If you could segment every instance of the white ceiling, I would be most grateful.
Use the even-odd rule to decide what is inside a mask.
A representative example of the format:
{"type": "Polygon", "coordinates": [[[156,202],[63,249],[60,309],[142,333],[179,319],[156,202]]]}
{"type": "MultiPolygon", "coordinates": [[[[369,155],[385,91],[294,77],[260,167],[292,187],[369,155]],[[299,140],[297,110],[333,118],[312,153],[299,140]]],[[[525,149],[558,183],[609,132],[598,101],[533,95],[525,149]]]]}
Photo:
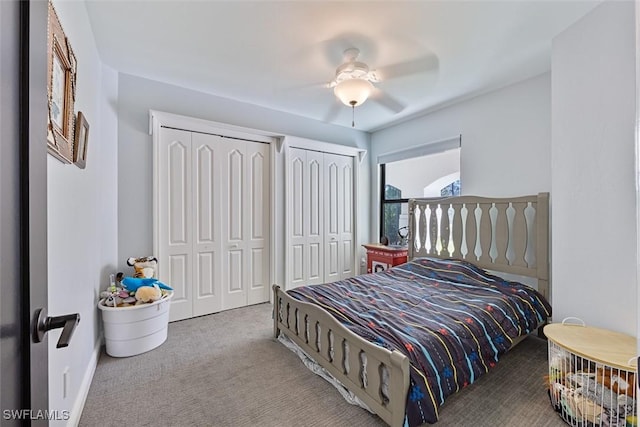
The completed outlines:
{"type": "Polygon", "coordinates": [[[343,2],[321,1],[108,1],[88,0],[87,8],[102,62],[120,71],[343,126],[351,126],[351,109],[340,104],[326,84],[331,80],[346,48],[355,47],[361,50],[359,59],[378,71],[381,77],[375,97],[356,109],[356,129],[371,131],[459,100],[537,75],[550,69],[551,39],[591,9],[601,1],[507,1],[355,1],[343,2]]]}

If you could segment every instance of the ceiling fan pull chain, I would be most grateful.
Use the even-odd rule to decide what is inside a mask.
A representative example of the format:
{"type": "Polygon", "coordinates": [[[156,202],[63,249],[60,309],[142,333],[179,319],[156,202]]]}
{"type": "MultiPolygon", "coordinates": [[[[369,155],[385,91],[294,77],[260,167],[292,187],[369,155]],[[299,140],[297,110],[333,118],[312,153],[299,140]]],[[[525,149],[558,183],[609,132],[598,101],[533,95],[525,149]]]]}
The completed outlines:
{"type": "Polygon", "coordinates": [[[355,125],[355,107],[357,103],[356,101],[350,101],[350,104],[352,108],[352,127],[356,126],[355,125]]]}
{"type": "Polygon", "coordinates": [[[352,127],[356,126],[355,125],[355,112],[354,114],[355,107],[356,106],[352,105],[352,127]]]}

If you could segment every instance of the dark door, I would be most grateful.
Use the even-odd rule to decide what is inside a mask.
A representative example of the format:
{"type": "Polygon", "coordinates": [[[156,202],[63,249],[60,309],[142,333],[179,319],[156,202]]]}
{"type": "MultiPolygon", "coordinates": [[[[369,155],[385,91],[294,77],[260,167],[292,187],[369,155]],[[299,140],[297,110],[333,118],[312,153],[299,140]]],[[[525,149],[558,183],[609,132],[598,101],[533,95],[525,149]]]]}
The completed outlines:
{"type": "Polygon", "coordinates": [[[46,142],[47,102],[46,96],[47,1],[35,1],[1,0],[0,5],[0,287],[0,409],[0,425],[47,425],[46,419],[32,420],[43,416],[38,410],[48,410],[48,347],[46,339],[36,344],[31,340],[30,327],[35,309],[47,306],[47,203],[46,180],[47,175],[46,142]]]}

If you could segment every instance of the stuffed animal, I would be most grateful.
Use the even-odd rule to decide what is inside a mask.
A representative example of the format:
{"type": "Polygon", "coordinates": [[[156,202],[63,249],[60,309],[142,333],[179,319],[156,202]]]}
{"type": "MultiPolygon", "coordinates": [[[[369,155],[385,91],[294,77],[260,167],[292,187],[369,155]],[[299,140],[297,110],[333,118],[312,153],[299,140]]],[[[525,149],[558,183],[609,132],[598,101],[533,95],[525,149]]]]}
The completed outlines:
{"type": "Polygon", "coordinates": [[[135,273],[133,277],[138,278],[150,278],[155,277],[155,270],[157,266],[158,261],[156,257],[150,256],[137,258],[131,257],[127,259],[127,264],[134,267],[135,273]]]}
{"type": "Polygon", "coordinates": [[[135,293],[136,305],[140,305],[140,304],[153,302],[158,300],[162,298],[162,293],[158,285],[151,286],[141,286],[137,289],[135,293]]]}
{"type": "Polygon", "coordinates": [[[165,290],[172,291],[173,288],[161,282],[157,279],[153,278],[143,278],[125,277],[121,282],[122,287],[126,288],[129,292],[135,292],[139,287],[144,286],[151,286],[158,285],[159,288],[165,290]]]}
{"type": "Polygon", "coordinates": [[[549,366],[552,371],[557,374],[557,379],[561,379],[568,373],[574,371],[574,361],[569,352],[562,349],[556,348],[551,348],[549,352],[549,366]]]}
{"type": "Polygon", "coordinates": [[[615,369],[598,367],[597,370],[596,380],[615,393],[620,394],[624,394],[628,396],[633,396],[635,385],[635,373],[615,369]]]}
{"type": "Polygon", "coordinates": [[[120,281],[118,281],[118,285],[112,285],[100,294],[100,296],[103,300],[103,305],[110,307],[124,307],[129,306],[136,302],[136,300],[129,291],[121,286],[120,281]]]}

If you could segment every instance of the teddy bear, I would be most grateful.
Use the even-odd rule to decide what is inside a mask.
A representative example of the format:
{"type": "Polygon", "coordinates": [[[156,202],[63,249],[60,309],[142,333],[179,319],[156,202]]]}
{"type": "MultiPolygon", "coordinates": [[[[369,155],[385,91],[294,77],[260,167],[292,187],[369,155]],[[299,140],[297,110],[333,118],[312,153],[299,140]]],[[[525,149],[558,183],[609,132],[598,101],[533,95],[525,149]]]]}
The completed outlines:
{"type": "Polygon", "coordinates": [[[157,266],[158,260],[153,256],[148,256],[144,257],[138,257],[140,258],[131,257],[127,259],[127,265],[134,267],[135,273],[133,277],[138,278],[150,278],[155,277],[155,271],[157,266]]]}
{"type": "Polygon", "coordinates": [[[135,293],[136,305],[153,302],[161,299],[162,295],[162,292],[157,284],[152,285],[154,286],[141,286],[137,289],[135,293]]]}

